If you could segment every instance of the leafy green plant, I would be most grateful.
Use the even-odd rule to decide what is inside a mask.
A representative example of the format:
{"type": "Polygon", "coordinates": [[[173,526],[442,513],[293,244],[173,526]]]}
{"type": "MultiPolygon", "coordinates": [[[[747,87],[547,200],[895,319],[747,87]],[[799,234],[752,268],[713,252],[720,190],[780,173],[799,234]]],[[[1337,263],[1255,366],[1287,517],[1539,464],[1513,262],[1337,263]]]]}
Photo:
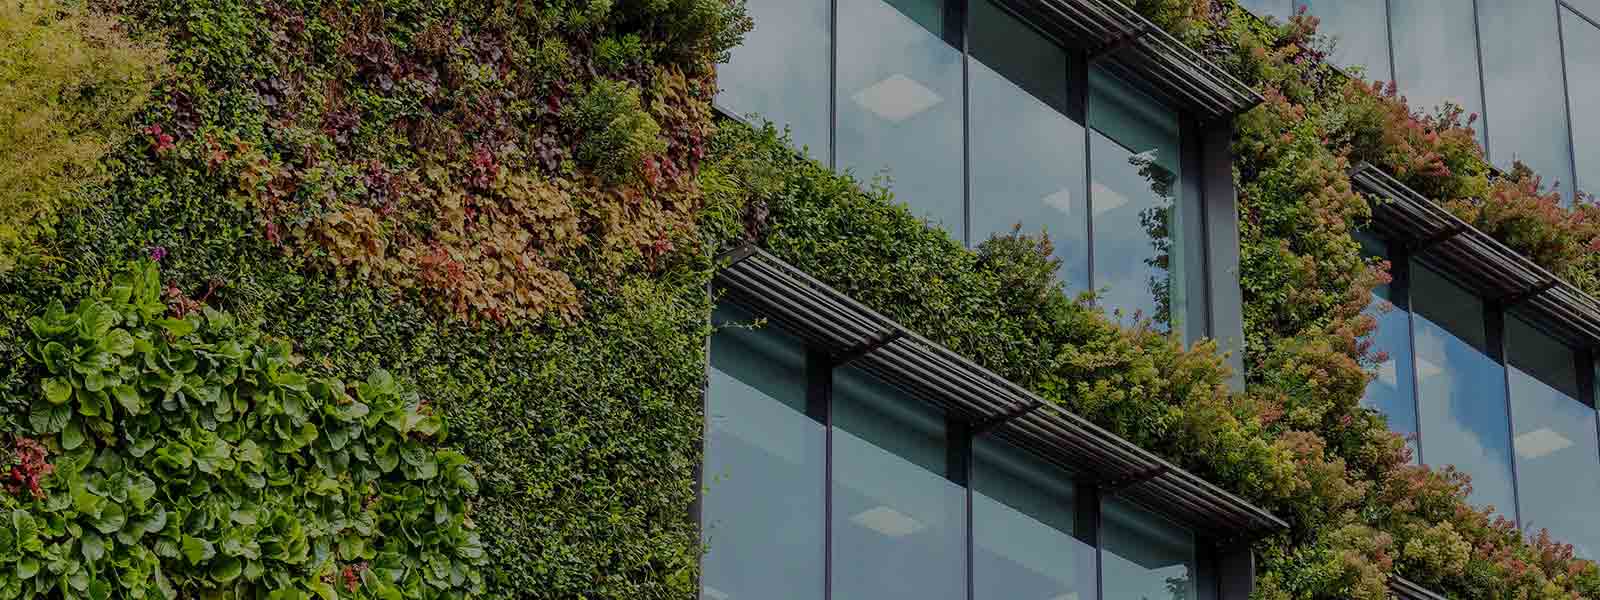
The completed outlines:
{"type": "Polygon", "coordinates": [[[232,597],[276,598],[462,598],[480,589],[484,554],[469,513],[478,484],[464,454],[434,447],[444,438],[445,423],[418,395],[381,369],[362,382],[314,377],[300,370],[287,342],[264,337],[226,313],[207,308],[181,316],[169,315],[155,264],[144,260],[116,278],[106,291],[67,310],[59,300],[26,322],[32,337],[26,349],[39,379],[27,411],[28,429],[52,451],[53,473],[44,479],[39,495],[0,495],[0,565],[0,597],[127,598],[232,597]]]}

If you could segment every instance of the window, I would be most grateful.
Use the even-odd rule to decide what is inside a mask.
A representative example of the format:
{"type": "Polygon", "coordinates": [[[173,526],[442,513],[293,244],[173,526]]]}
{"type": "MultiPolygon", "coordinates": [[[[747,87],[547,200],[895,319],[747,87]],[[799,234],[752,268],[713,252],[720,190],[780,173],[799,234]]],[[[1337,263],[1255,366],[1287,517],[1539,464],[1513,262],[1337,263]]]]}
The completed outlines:
{"type": "Polygon", "coordinates": [[[829,156],[829,103],[830,55],[829,0],[750,0],[747,6],[754,25],[745,42],[734,50],[728,63],[717,68],[720,88],[716,101],[724,108],[741,116],[753,114],[791,128],[794,145],[806,148],[812,158],[826,162],[829,156]]]}
{"type": "Polygon", "coordinates": [[[981,440],[974,447],[973,491],[974,579],[975,599],[980,600],[1079,598],[1087,600],[1095,597],[1095,550],[1078,523],[1077,498],[1070,476],[1058,468],[1004,443],[981,440]]]}
{"type": "Polygon", "coordinates": [[[1329,61],[1343,68],[1359,67],[1367,81],[1386,81],[1391,80],[1387,4],[1386,0],[1300,0],[1298,4],[1320,20],[1319,32],[1335,40],[1335,49],[1329,61]]]}
{"type": "Polygon", "coordinates": [[[1542,175],[1546,186],[1558,185],[1568,198],[1573,190],[1559,31],[1555,10],[1531,10],[1525,0],[1477,0],[1481,36],[1486,113],[1492,121],[1487,129],[1491,159],[1496,166],[1509,171],[1515,161],[1521,161],[1542,175]]]}
{"type": "Polygon", "coordinates": [[[1117,500],[1108,500],[1103,503],[1103,597],[1107,599],[1192,600],[1198,598],[1196,563],[1196,544],[1192,533],[1160,518],[1135,505],[1117,500]]]}
{"type": "MultiPolygon", "coordinates": [[[[1373,343],[1373,352],[1385,355],[1387,359],[1375,365],[1375,378],[1368,384],[1362,404],[1386,416],[1390,430],[1408,437],[1414,454],[1413,459],[1418,461],[1416,436],[1418,432],[1413,361],[1411,320],[1405,282],[1405,262],[1391,262],[1391,274],[1395,276],[1395,281],[1375,289],[1368,310],[1377,320],[1377,328],[1370,338],[1373,343]]],[[[1382,243],[1365,235],[1358,235],[1368,256],[1388,257],[1382,243]]]]}
{"type": "Polygon", "coordinates": [[[1059,276],[1069,290],[1089,289],[1088,218],[1084,128],[1073,115],[1069,71],[1071,58],[1065,49],[988,0],[973,1],[969,64],[971,158],[972,240],[976,245],[991,235],[1008,233],[1020,223],[1027,233],[1047,232],[1063,265],[1059,276]]]}
{"type": "Polygon", "coordinates": [[[1575,11],[1575,14],[1580,14],[1588,18],[1593,21],[1600,21],[1600,0],[1564,0],[1565,4],[1570,6],[1570,10],[1575,11]]]}
{"type": "MultiPolygon", "coordinates": [[[[1464,108],[1463,120],[1469,114],[1482,114],[1481,82],[1479,77],[1476,24],[1472,3],[1455,0],[1407,0],[1390,3],[1395,76],[1402,94],[1407,97],[1413,109],[1431,113],[1446,101],[1464,108]]],[[[1475,125],[1480,143],[1484,141],[1483,126],[1475,125]]]]}
{"type": "Polygon", "coordinates": [[[1580,401],[1579,361],[1572,350],[1518,318],[1507,317],[1508,378],[1515,435],[1514,443],[1523,529],[1530,532],[1548,528],[1556,539],[1576,545],[1578,555],[1590,558],[1600,556],[1600,524],[1594,518],[1593,498],[1600,497],[1600,445],[1596,439],[1596,411],[1586,402],[1580,401]]]}
{"type": "Polygon", "coordinates": [[[1093,280],[1106,308],[1121,310],[1126,318],[1149,317],[1159,326],[1181,332],[1181,320],[1185,312],[1182,249],[1179,197],[1182,186],[1179,115],[1118,76],[1096,68],[1090,73],[1089,107],[1091,171],[1092,181],[1090,200],[1093,228],[1093,280]]]}
{"type": "Polygon", "coordinates": [[[1411,273],[1414,338],[1422,458],[1428,463],[1440,467],[1451,464],[1472,477],[1472,500],[1479,505],[1493,505],[1495,509],[1515,520],[1517,512],[1512,484],[1509,419],[1505,390],[1505,372],[1497,360],[1499,347],[1491,348],[1485,321],[1486,311],[1481,301],[1434,271],[1413,261],[1411,273]]]}
{"type": "Polygon", "coordinates": [[[838,166],[868,178],[880,173],[888,173],[895,196],[959,240],[965,237],[963,134],[961,22],[947,18],[950,7],[942,0],[837,0],[839,13],[838,54],[838,166]]]}
{"type": "MultiPolygon", "coordinates": [[[[711,347],[710,379],[706,396],[708,427],[705,444],[703,515],[702,522],[707,551],[702,565],[705,598],[771,598],[789,600],[814,600],[822,597],[824,553],[824,523],[825,429],[807,413],[805,349],[798,341],[771,327],[759,331],[729,327],[718,332],[711,347]]],[[[748,323],[754,319],[745,312],[729,307],[719,309],[713,320],[718,323],[748,323]]]]}
{"type": "Polygon", "coordinates": [[[922,402],[907,397],[856,369],[836,370],[833,394],[833,505],[832,598],[840,600],[916,599],[921,600],[958,600],[966,597],[965,490],[953,472],[961,466],[952,462],[944,415],[922,402]]]}
{"type": "MultiPolygon", "coordinates": [[[[1577,174],[1576,187],[1581,192],[1592,195],[1600,194],[1600,112],[1584,109],[1590,106],[1595,98],[1600,98],[1600,78],[1594,77],[1593,73],[1600,73],[1600,27],[1580,17],[1569,9],[1562,14],[1563,36],[1566,47],[1568,98],[1573,110],[1571,115],[1572,137],[1577,174]]],[[[1600,13],[1600,6],[1592,7],[1600,13]]],[[[1590,0],[1599,5],[1600,0],[1590,0]]]]}

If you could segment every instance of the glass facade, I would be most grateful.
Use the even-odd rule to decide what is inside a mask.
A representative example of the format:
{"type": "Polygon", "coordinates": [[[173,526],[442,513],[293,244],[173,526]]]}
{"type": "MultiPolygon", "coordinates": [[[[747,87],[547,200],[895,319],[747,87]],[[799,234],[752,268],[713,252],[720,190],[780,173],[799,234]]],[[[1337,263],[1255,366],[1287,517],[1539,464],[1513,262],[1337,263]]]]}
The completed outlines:
{"type": "Polygon", "coordinates": [[[718,77],[723,87],[717,101],[725,111],[769,117],[793,128],[796,141],[811,146],[812,156],[865,180],[880,179],[907,208],[970,247],[1018,228],[1028,234],[1047,233],[1062,264],[1059,279],[1069,293],[1097,290],[1106,308],[1153,319],[1157,327],[1195,337],[1211,333],[1183,329],[1186,285],[1184,262],[1200,267],[1198,236],[1182,236],[1186,215],[1200,215],[1199,190],[1199,168],[1183,169],[1200,158],[1185,155],[1184,116],[1132,80],[1089,67],[1084,50],[1019,20],[1000,0],[834,0],[830,21],[826,2],[757,0],[751,3],[757,26],[718,77]],[[798,64],[762,68],[788,53],[798,64]]]}
{"type": "Polygon", "coordinates": [[[1600,445],[1596,439],[1596,414],[1591,401],[1582,399],[1579,371],[1583,363],[1571,349],[1518,318],[1509,316],[1505,322],[1512,419],[1516,429],[1514,441],[1523,530],[1534,532],[1547,528],[1559,540],[1574,544],[1578,555],[1589,558],[1600,556],[1600,520],[1595,519],[1593,499],[1600,498],[1600,445]]]}
{"type": "Polygon", "coordinates": [[[703,600],[782,599],[786,600],[1071,599],[1077,600],[1194,599],[1216,581],[1202,570],[1201,544],[1193,532],[1137,505],[1101,495],[1093,486],[1080,490],[1073,471],[992,436],[976,434],[940,409],[854,367],[837,367],[773,324],[751,330],[752,314],[724,305],[712,318],[721,327],[712,339],[701,521],[708,549],[702,561],[703,600]]]}
{"type": "Polygon", "coordinates": [[[1380,241],[1364,235],[1359,238],[1367,255],[1391,260],[1391,272],[1396,281],[1376,288],[1367,312],[1378,321],[1371,338],[1374,353],[1385,358],[1374,366],[1375,377],[1366,388],[1363,405],[1386,416],[1391,430],[1408,438],[1414,461],[1419,461],[1417,441],[1418,432],[1414,356],[1412,349],[1412,327],[1407,283],[1408,265],[1403,261],[1394,261],[1380,241]]]}
{"type": "MultiPolygon", "coordinates": [[[[1322,33],[1338,41],[1331,61],[1343,67],[1361,67],[1367,79],[1393,79],[1414,110],[1430,112],[1447,99],[1483,116],[1476,129],[1488,157],[1497,167],[1508,171],[1518,160],[1537,172],[1548,189],[1559,189],[1569,202],[1577,190],[1593,195],[1600,185],[1600,113],[1589,109],[1589,100],[1600,94],[1600,80],[1591,75],[1600,71],[1600,0],[1294,0],[1296,8],[1320,17],[1322,33]]],[[[1258,14],[1280,16],[1278,2],[1243,2],[1258,14]]]]}

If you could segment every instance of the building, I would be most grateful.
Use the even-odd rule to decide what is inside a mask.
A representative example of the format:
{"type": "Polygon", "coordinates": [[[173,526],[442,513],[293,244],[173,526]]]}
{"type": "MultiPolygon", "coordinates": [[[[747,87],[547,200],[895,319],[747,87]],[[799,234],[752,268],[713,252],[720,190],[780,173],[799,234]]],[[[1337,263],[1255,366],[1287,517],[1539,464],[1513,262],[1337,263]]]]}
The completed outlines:
{"type": "MultiPolygon", "coordinates": [[[[1253,585],[1249,541],[1283,527],[1282,521],[922,339],[757,249],[736,251],[716,283],[728,296],[713,320],[738,323],[765,316],[777,325],[761,330],[726,328],[711,340],[707,446],[701,512],[708,548],[702,581],[704,598],[996,598],[1087,600],[1095,598],[1247,598],[1253,585]]],[[[748,3],[756,26],[720,73],[719,110],[732,117],[754,114],[789,126],[796,144],[818,161],[865,176],[888,172],[898,199],[969,247],[1017,225],[1050,232],[1069,290],[1102,289],[1104,302],[1130,320],[1143,316],[1187,338],[1213,337],[1236,345],[1242,336],[1235,201],[1229,152],[1232,117],[1262,101],[1258,95],[1115,0],[758,0],[748,3]]]]}
{"type": "MultiPolygon", "coordinates": [[[[1371,253],[1392,260],[1395,282],[1378,293],[1396,309],[1381,316],[1377,344],[1393,357],[1368,389],[1368,404],[1388,415],[1392,429],[1413,437],[1417,461],[1436,466],[1454,465],[1473,477],[1474,501],[1493,506],[1528,532],[1544,529],[1575,546],[1580,556],[1600,559],[1600,514],[1589,499],[1600,496],[1600,459],[1595,408],[1596,301],[1435,207],[1380,173],[1370,170],[1356,181],[1366,191],[1398,202],[1379,209],[1373,234],[1364,242],[1371,253]]],[[[1415,108],[1452,102],[1482,116],[1475,127],[1492,163],[1504,170],[1521,160],[1572,201],[1575,189],[1588,197],[1600,190],[1600,114],[1587,108],[1600,89],[1600,0],[1470,1],[1374,0],[1260,0],[1245,3],[1265,16],[1282,17],[1298,9],[1322,19],[1322,31],[1337,38],[1332,60],[1371,79],[1392,80],[1415,108]]]]}

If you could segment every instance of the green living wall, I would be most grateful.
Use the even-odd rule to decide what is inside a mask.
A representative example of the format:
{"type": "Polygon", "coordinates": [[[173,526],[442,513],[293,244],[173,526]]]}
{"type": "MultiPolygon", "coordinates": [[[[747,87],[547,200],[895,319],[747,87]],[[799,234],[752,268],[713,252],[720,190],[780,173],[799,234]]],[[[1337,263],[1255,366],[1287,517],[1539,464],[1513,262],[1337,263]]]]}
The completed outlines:
{"type": "MultiPolygon", "coordinates": [[[[63,40],[122,61],[25,101],[0,84],[0,106],[101,115],[62,131],[0,141],[0,153],[59,156],[74,185],[34,185],[26,206],[5,204],[12,244],[0,268],[0,417],[11,467],[0,503],[0,597],[378,597],[693,598],[699,551],[691,513],[700,448],[711,256],[748,239],[936,340],[1289,519],[1291,531],[1259,543],[1260,598],[1381,598],[1391,572],[1465,598],[1600,597],[1600,571],[1551,539],[1529,538],[1463,503],[1462,477],[1407,467],[1402,443],[1359,406],[1371,319],[1360,314],[1384,267],[1363,262],[1350,233],[1369,213],[1343,173],[1352,159],[1376,162],[1489,229],[1582,281],[1581,219],[1546,207],[1531,178],[1492,179],[1456,115],[1417,116],[1391,93],[1322,68],[1313,22],[1263,25],[1225,1],[1151,0],[1138,8],[1263,91],[1269,102],[1240,118],[1237,137],[1250,390],[1235,394],[1212,344],[1186,348],[1148,328],[1123,329],[1054,286],[1047,239],[1004,235],[970,252],[895,206],[891,195],[797,158],[777,132],[713,122],[714,64],[748,26],[738,5],[720,0],[363,1],[345,0],[28,0],[0,13],[0,31],[23,40],[63,40]]],[[[0,83],[61,80],[10,67],[48,64],[38,45],[0,45],[0,83]]]]}

